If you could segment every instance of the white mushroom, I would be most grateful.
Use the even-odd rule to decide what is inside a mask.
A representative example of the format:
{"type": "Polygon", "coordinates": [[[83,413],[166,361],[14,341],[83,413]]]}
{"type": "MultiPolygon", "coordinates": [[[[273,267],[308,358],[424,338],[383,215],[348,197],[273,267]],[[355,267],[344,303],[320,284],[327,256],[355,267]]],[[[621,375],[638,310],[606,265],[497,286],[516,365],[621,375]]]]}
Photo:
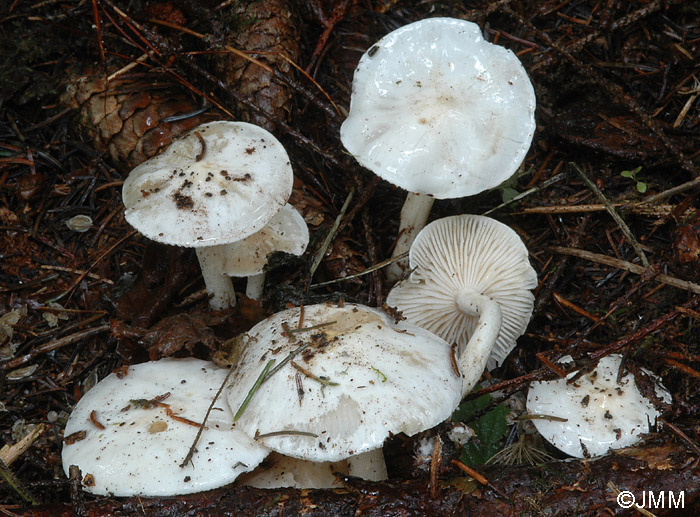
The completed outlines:
{"type": "Polygon", "coordinates": [[[299,459],[272,452],[261,465],[251,472],[243,475],[236,482],[237,484],[262,488],[277,488],[286,487],[310,489],[332,488],[337,485],[337,479],[334,473],[349,474],[370,481],[379,481],[387,479],[386,467],[381,449],[376,449],[358,456],[335,462],[317,462],[299,459]]]}
{"type": "MultiPolygon", "coordinates": [[[[425,224],[434,198],[443,199],[473,195],[498,185],[510,177],[521,164],[530,145],[535,129],[535,94],[528,77],[518,58],[511,51],[483,40],[478,24],[451,18],[430,18],[406,25],[383,37],[362,56],[355,72],[349,115],[341,127],[341,141],[361,164],[389,182],[409,191],[401,216],[401,225],[394,257],[407,251],[415,235],[425,224]]],[[[402,274],[406,264],[389,269],[389,276],[394,280],[402,274]]]]}
{"type": "MultiPolygon", "coordinates": [[[[534,425],[544,438],[564,453],[579,458],[603,455],[610,450],[631,446],[640,441],[643,433],[648,433],[660,414],[652,402],[640,393],[633,375],[628,373],[617,382],[622,356],[613,354],[600,359],[595,369],[572,382],[567,382],[578,373],[573,371],[564,379],[532,383],[528,392],[527,407],[529,414],[540,417],[533,420],[534,425]]],[[[641,372],[655,380],[655,395],[665,403],[671,403],[672,397],[654,374],[642,368],[641,372]]],[[[560,359],[560,363],[571,362],[571,356],[560,359]]]]}
{"type": "Polygon", "coordinates": [[[235,242],[261,230],[286,203],[292,189],[293,175],[288,156],[280,142],[271,134],[262,128],[248,123],[220,121],[202,125],[171,144],[165,152],[148,160],[132,170],[124,184],[122,194],[126,209],[124,218],[147,238],[167,244],[196,248],[207,290],[212,296],[210,303],[213,308],[221,309],[235,304],[235,294],[230,278],[222,274],[223,248],[214,246],[235,242]]]}
{"type": "Polygon", "coordinates": [[[218,400],[208,418],[191,462],[183,467],[179,466],[186,457],[212,400],[228,371],[209,362],[196,359],[162,359],[121,369],[107,376],[84,395],[74,408],[66,425],[62,455],[63,466],[67,476],[70,465],[77,465],[82,471],[85,491],[103,495],[130,496],[136,495],[153,496],[184,494],[207,490],[232,483],[239,474],[253,470],[265,457],[269,451],[249,438],[245,433],[233,430],[233,416],[224,398],[218,400]]]}
{"type": "Polygon", "coordinates": [[[420,232],[410,250],[411,275],[393,288],[388,295],[387,304],[400,310],[407,320],[438,335],[447,341],[458,345],[464,384],[463,390],[465,394],[473,388],[486,367],[493,368],[502,362],[515,345],[517,338],[524,332],[533,310],[534,298],[530,290],[537,286],[537,277],[528,260],[528,251],[517,234],[504,224],[484,216],[458,215],[433,221],[420,232]]]}
{"type": "Polygon", "coordinates": [[[336,462],[356,455],[350,474],[363,476],[379,467],[362,454],[377,450],[390,435],[404,432],[409,436],[434,426],[449,417],[461,398],[461,380],[451,361],[449,344],[429,332],[404,322],[396,323],[381,311],[360,305],[347,304],[343,307],[320,304],[282,311],[259,323],[250,331],[228,393],[229,405],[240,415],[235,427],[255,437],[257,442],[282,454],[305,460],[336,462]],[[267,374],[266,380],[253,390],[263,371],[273,362],[281,369],[267,374]]]}
{"type": "Polygon", "coordinates": [[[221,255],[224,261],[222,270],[225,275],[238,277],[247,276],[248,280],[246,294],[250,299],[260,299],[263,290],[265,277],[264,269],[267,264],[268,256],[275,251],[280,251],[299,256],[303,254],[309,242],[309,234],[307,225],[300,213],[292,205],[287,204],[273,217],[263,229],[248,237],[230,244],[221,245],[222,249],[218,247],[201,249],[200,256],[207,255],[212,252],[221,255]]]}

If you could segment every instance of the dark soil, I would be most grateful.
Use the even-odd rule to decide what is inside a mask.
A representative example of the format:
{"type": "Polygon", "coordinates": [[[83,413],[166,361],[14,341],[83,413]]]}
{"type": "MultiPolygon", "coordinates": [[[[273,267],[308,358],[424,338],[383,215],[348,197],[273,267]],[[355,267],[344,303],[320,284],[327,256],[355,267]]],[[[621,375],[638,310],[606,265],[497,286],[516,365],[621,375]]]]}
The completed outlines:
{"type": "MultiPolygon", "coordinates": [[[[537,132],[519,175],[505,187],[468,198],[436,202],[430,219],[462,213],[487,214],[513,227],[526,243],[538,276],[535,311],[527,331],[502,367],[487,374],[495,404],[534,380],[557,377],[550,365],[570,353],[581,367],[608,353],[623,353],[632,372],[642,366],[660,376],[674,398],[662,417],[666,424],[642,448],[643,466],[626,459],[571,463],[566,475],[559,460],[533,475],[529,467],[486,467],[491,485],[449,488],[449,497],[428,489],[428,475],[414,470],[408,454],[386,451],[394,479],[376,487],[347,480],[344,489],[305,495],[296,490],[269,496],[242,489],[240,512],[271,515],[326,507],[326,515],[336,512],[340,501],[361,513],[433,514],[460,511],[569,514],[619,512],[614,493],[606,484],[616,469],[628,469],[624,482],[647,491],[654,470],[656,490],[686,490],[686,509],[697,503],[700,420],[700,3],[686,0],[451,1],[349,0],[342,2],[261,0],[220,7],[214,0],[43,2],[13,0],[0,6],[0,440],[14,445],[41,423],[44,431],[11,465],[2,467],[0,514],[21,514],[38,502],[46,516],[62,513],[125,514],[146,511],[135,504],[82,495],[63,473],[60,455],[65,420],[80,394],[117,367],[171,355],[211,358],[233,337],[284,306],[343,299],[380,307],[389,289],[380,271],[317,287],[321,283],[359,273],[390,256],[405,192],[379,180],[344,153],[338,134],[349,100],[353,70],[361,54],[386,32],[423,17],[452,16],[478,22],[486,37],[518,54],[537,91],[537,132]],[[149,243],[124,221],[120,186],[131,168],[201,121],[222,118],[249,120],[269,128],[288,148],[296,178],[292,201],[310,223],[311,243],[303,258],[275,257],[261,304],[244,299],[231,311],[210,311],[193,251],[149,243]],[[325,253],[321,248],[352,188],[355,192],[325,253]],[[264,67],[232,54],[230,48],[254,50],[264,67]],[[68,228],[68,220],[89,215],[86,232],[68,228]],[[168,117],[194,112],[206,104],[210,109],[176,122],[168,117]],[[318,253],[324,253],[318,270],[309,274],[318,253]],[[533,497],[528,507],[507,499],[533,497]],[[532,480],[524,488],[511,479],[532,480]],[[590,506],[575,504],[588,496],[590,506]]],[[[167,502],[149,502],[149,512],[172,515],[195,512],[187,498],[167,510],[167,502]]],[[[230,511],[236,503],[224,498],[207,513],[230,511]]],[[[463,475],[453,465],[441,472],[443,480],[463,475]]]]}

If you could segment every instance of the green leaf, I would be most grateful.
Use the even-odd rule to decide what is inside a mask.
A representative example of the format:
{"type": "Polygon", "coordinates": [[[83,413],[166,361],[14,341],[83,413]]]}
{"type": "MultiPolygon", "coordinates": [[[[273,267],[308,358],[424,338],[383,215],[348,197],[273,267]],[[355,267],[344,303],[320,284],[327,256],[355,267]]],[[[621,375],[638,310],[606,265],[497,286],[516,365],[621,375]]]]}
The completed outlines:
{"type": "Polygon", "coordinates": [[[520,193],[515,189],[509,186],[505,186],[501,188],[501,192],[502,202],[506,203],[510,201],[518,195],[520,193]]]}
{"type": "Polygon", "coordinates": [[[619,174],[623,177],[628,178],[634,178],[635,174],[633,171],[629,170],[624,170],[619,174]]]}
{"type": "Polygon", "coordinates": [[[500,442],[505,436],[508,430],[508,426],[506,420],[509,410],[505,405],[499,404],[492,410],[475,420],[466,424],[475,432],[475,436],[466,444],[463,446],[460,459],[464,463],[469,466],[477,466],[485,464],[487,460],[500,450],[500,442]]]}
{"type": "MultiPolygon", "coordinates": [[[[467,422],[473,415],[482,410],[489,404],[492,398],[490,394],[485,394],[477,398],[467,401],[463,401],[453,413],[451,418],[453,422],[467,422]]],[[[481,385],[476,385],[473,390],[474,391],[481,389],[481,385]]]]}
{"type": "Polygon", "coordinates": [[[636,187],[639,193],[644,193],[647,191],[647,187],[646,183],[642,182],[637,182],[636,187]]]}
{"type": "MultiPolygon", "coordinates": [[[[472,400],[462,402],[452,416],[452,421],[463,422],[475,432],[475,436],[463,447],[460,460],[467,465],[472,466],[482,465],[501,448],[500,443],[507,433],[508,427],[506,420],[509,411],[507,407],[502,404],[496,406],[485,414],[477,418],[472,418],[475,414],[486,408],[491,402],[492,398],[488,393],[472,400]]],[[[482,387],[478,385],[473,390],[477,390],[482,387]]]]}

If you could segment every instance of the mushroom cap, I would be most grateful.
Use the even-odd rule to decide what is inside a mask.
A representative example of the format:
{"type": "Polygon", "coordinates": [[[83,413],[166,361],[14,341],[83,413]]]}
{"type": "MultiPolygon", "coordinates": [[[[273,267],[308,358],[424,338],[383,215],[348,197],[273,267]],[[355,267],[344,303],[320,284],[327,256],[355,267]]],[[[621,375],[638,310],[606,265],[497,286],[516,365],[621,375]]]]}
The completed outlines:
{"type": "Polygon", "coordinates": [[[224,269],[224,274],[231,276],[252,276],[262,272],[267,263],[268,255],[276,251],[280,251],[299,256],[303,254],[309,242],[309,233],[307,225],[300,213],[291,204],[286,204],[261,230],[239,241],[226,245],[224,269]]]}
{"type": "Polygon", "coordinates": [[[431,18],[409,24],[386,35],[363,55],[355,71],[349,116],[341,126],[341,141],[358,162],[384,179],[411,192],[428,194],[440,199],[473,195],[494,187],[510,177],[522,163],[535,131],[535,94],[526,72],[513,52],[484,40],[477,24],[452,18],[431,18]]]}
{"type": "MultiPolygon", "coordinates": [[[[595,369],[572,383],[567,383],[577,372],[570,373],[567,378],[532,383],[527,396],[527,409],[530,414],[567,418],[566,422],[543,419],[532,420],[539,433],[549,442],[565,453],[575,457],[597,456],[606,454],[609,450],[631,446],[641,440],[641,435],[648,432],[660,414],[649,400],[640,393],[633,376],[629,373],[616,383],[622,357],[616,353],[600,359],[595,369]],[[584,453],[583,443],[588,454],[584,453]]],[[[671,395],[660,383],[655,375],[643,368],[642,371],[656,380],[656,396],[666,404],[672,401],[671,395]]],[[[559,362],[571,361],[571,357],[564,357],[559,362]]]]}
{"type": "Polygon", "coordinates": [[[169,392],[169,397],[162,400],[176,417],[200,423],[228,371],[209,362],[196,359],[162,359],[128,367],[127,373],[112,373],[87,392],[76,405],[66,424],[62,454],[63,466],[67,476],[70,465],[78,465],[84,477],[91,473],[94,483],[84,485],[85,490],[96,494],[122,496],[160,496],[192,493],[222,486],[232,482],[240,474],[251,470],[261,462],[269,451],[252,440],[244,433],[233,430],[233,416],[224,398],[219,399],[210,414],[191,463],[182,468],[178,466],[187,455],[199,428],[168,416],[164,406],[149,407],[144,403],[169,392]],[[83,439],[74,433],[84,433],[83,439]],[[96,422],[105,428],[100,429],[96,422]]]}
{"type": "Polygon", "coordinates": [[[261,127],[242,122],[218,121],[201,125],[172,143],[163,153],[144,162],[132,170],[123,185],[122,196],[126,207],[125,218],[137,230],[150,239],[167,244],[189,247],[198,247],[230,243],[244,238],[262,229],[285,204],[291,193],[293,174],[288,155],[280,142],[270,133],[261,127]]]}
{"type": "Polygon", "coordinates": [[[257,442],[285,455],[313,461],[336,461],[381,447],[387,437],[402,432],[411,435],[434,426],[449,417],[461,399],[461,378],[452,368],[449,344],[429,332],[404,322],[396,323],[382,311],[360,305],[346,303],[344,307],[322,304],[303,307],[288,309],[272,316],[253,327],[228,391],[228,403],[235,412],[240,407],[268,361],[274,359],[278,365],[302,344],[308,345],[292,361],[318,378],[338,385],[325,385],[309,377],[289,362],[262,383],[236,423],[236,428],[256,437],[257,442]],[[301,317],[303,328],[319,326],[311,330],[294,331],[290,337],[285,329],[298,329],[301,317]]]}
{"type": "Polygon", "coordinates": [[[391,290],[387,298],[387,304],[400,310],[409,321],[438,335],[450,343],[456,343],[462,351],[476,327],[479,317],[461,312],[457,302],[462,289],[472,290],[491,298],[500,306],[502,320],[501,329],[487,364],[489,370],[499,365],[515,346],[517,338],[523,334],[533,311],[534,297],[530,290],[537,286],[537,275],[528,260],[528,251],[519,236],[506,225],[488,217],[475,215],[457,215],[430,222],[417,236],[409,253],[410,268],[413,272],[391,290]]]}

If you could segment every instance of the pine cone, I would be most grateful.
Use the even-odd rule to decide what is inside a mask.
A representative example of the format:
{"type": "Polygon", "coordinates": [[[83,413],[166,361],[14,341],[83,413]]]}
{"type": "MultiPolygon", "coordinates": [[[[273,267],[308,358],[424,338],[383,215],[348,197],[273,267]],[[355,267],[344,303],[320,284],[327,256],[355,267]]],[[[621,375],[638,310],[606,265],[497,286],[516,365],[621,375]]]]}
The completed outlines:
{"type": "MultiPolygon", "coordinates": [[[[300,56],[300,20],[287,0],[247,0],[234,3],[221,10],[219,16],[230,32],[224,39],[224,43],[238,50],[248,51],[257,50],[272,54],[252,54],[253,57],[279,71],[282,75],[291,76],[293,67],[280,54],[297,63],[300,56]]],[[[292,89],[268,71],[252,62],[229,52],[214,54],[212,62],[217,75],[225,82],[276,120],[289,121],[291,112],[292,89]]],[[[241,118],[270,130],[274,130],[274,123],[267,118],[251,110],[241,107],[241,118]]]]}
{"type": "Polygon", "coordinates": [[[78,109],[75,125],[78,133],[98,151],[108,153],[117,168],[127,171],[156,154],[177,136],[212,118],[212,114],[200,114],[169,123],[163,120],[176,115],[191,113],[199,108],[199,101],[187,95],[179,85],[173,83],[163,76],[154,72],[124,74],[108,83],[106,74],[89,73],[79,77],[75,76],[70,79],[61,100],[64,105],[78,109]]]}

